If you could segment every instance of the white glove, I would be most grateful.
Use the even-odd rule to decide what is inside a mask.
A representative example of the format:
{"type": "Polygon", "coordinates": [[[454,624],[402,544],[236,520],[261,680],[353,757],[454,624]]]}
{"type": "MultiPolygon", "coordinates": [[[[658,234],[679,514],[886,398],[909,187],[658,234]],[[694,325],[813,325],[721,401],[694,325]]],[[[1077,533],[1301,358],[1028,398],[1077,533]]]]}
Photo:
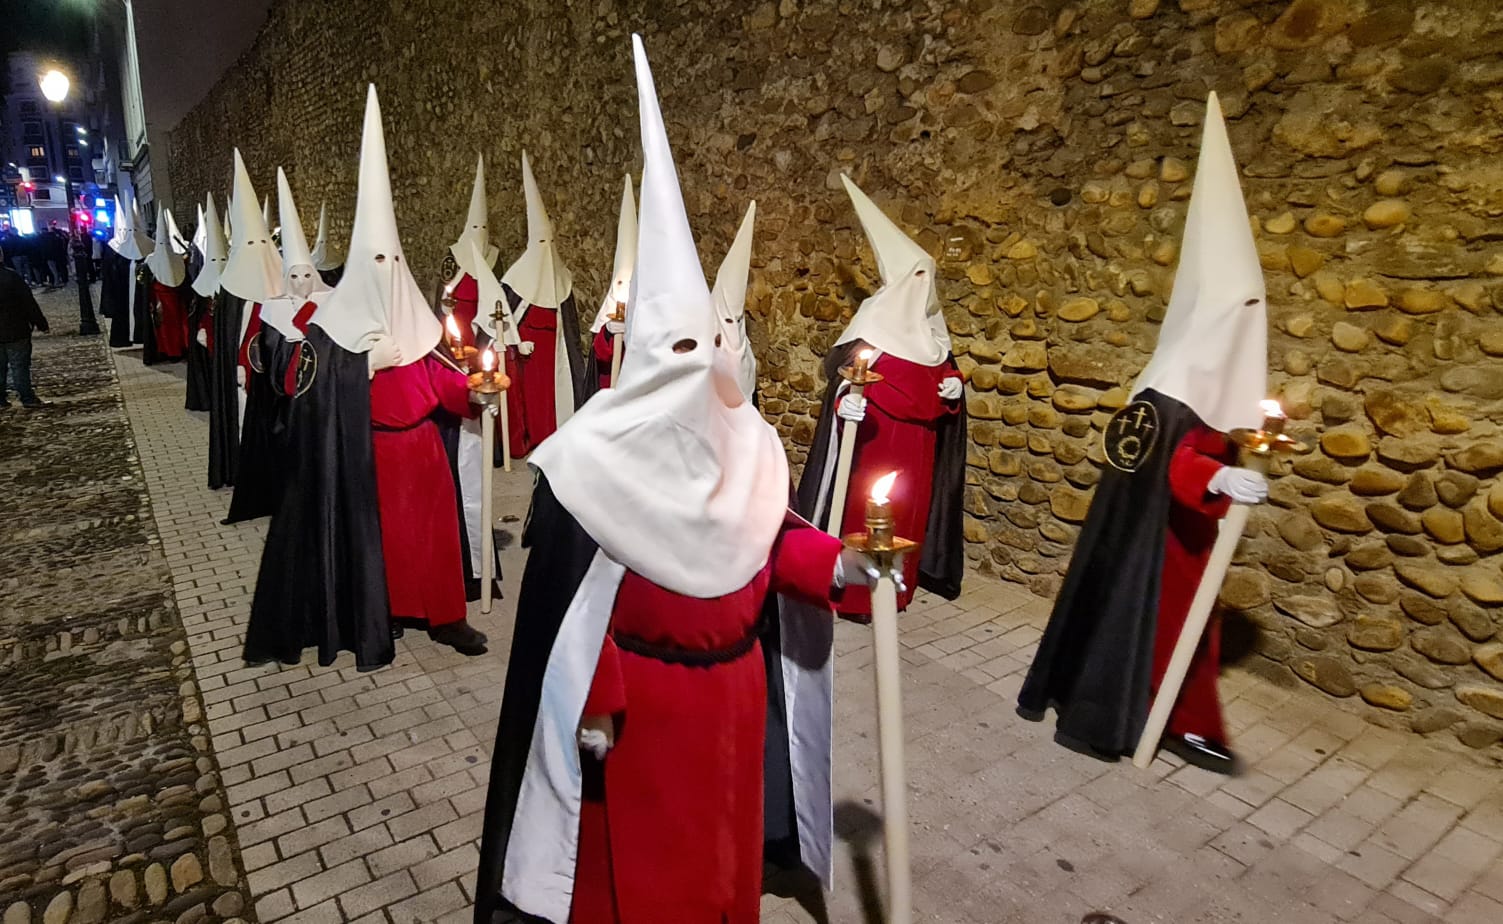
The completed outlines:
{"type": "Polygon", "coordinates": [[[1265,477],[1259,472],[1244,468],[1229,466],[1220,469],[1210,480],[1208,488],[1211,493],[1217,493],[1228,497],[1236,503],[1251,504],[1264,502],[1268,495],[1268,487],[1265,477]]]}
{"type": "Polygon", "coordinates": [[[613,336],[618,336],[624,333],[625,329],[625,321],[606,320],[605,329],[613,336]]]}
{"type": "Polygon", "coordinates": [[[866,398],[857,395],[848,393],[837,404],[836,413],[840,419],[850,422],[859,422],[865,419],[866,407],[866,398]]]}
{"type": "Polygon", "coordinates": [[[529,356],[534,353],[536,344],[530,341],[521,341],[517,347],[519,354],[523,356],[529,356]]]}
{"type": "Polygon", "coordinates": [[[403,358],[398,344],[388,336],[382,336],[374,340],[367,354],[369,375],[373,378],[376,372],[399,365],[403,358]]]}
{"type": "Polygon", "coordinates": [[[604,731],[592,728],[580,728],[578,732],[578,742],[581,749],[589,752],[598,760],[603,760],[611,748],[611,744],[608,737],[604,731]]]}
{"type": "Polygon", "coordinates": [[[207,331],[200,329],[196,334],[196,342],[201,346],[207,348],[208,344],[207,331]]]}
{"type": "MultiPolygon", "coordinates": [[[[854,582],[873,587],[882,576],[875,562],[865,554],[849,547],[844,547],[837,559],[831,585],[837,588],[843,588],[854,582]]],[[[889,575],[893,580],[899,593],[907,592],[902,570],[902,556],[895,556],[889,575]]]]}
{"type": "Polygon", "coordinates": [[[499,416],[500,407],[499,404],[487,405],[485,410],[492,418],[499,416]]]}
{"type": "Polygon", "coordinates": [[[938,394],[941,399],[948,401],[959,399],[963,393],[963,381],[957,377],[946,377],[940,384],[938,390],[938,394]]]}
{"type": "Polygon", "coordinates": [[[246,369],[242,366],[237,366],[235,373],[237,386],[244,388],[246,384],[246,369]]]}

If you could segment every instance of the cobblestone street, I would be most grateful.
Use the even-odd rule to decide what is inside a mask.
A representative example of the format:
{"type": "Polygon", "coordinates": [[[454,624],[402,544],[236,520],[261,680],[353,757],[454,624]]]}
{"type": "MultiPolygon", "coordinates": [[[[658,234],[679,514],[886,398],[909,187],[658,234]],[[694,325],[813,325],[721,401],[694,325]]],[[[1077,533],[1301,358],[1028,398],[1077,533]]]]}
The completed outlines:
{"type": "MultiPolygon", "coordinates": [[[[71,336],[72,292],[43,296],[55,333],[37,340],[36,387],[52,408],[0,417],[0,588],[0,660],[7,668],[0,726],[0,897],[5,924],[245,918],[269,922],[400,924],[469,922],[482,807],[523,553],[514,546],[503,552],[507,597],[491,614],[470,616],[492,639],[489,655],[467,659],[409,631],[392,667],[361,675],[347,655],[333,668],[243,665],[239,655],[266,522],[220,526],[230,495],[205,488],[206,419],[184,412],[181,369],[141,366],[138,351],[113,355],[118,387],[102,339],[71,336]]],[[[976,574],[957,602],[921,598],[902,625],[917,920],[963,924],[1073,924],[1091,910],[1111,911],[1127,922],[1331,922],[1497,924],[1503,919],[1503,772],[1474,755],[1375,726],[1307,687],[1285,688],[1232,668],[1222,695],[1246,773],[1228,780],[1162,757],[1148,771],[1097,762],[1055,745],[1051,726],[1017,719],[1012,703],[1049,610],[1047,600],[976,574]]],[[[880,841],[871,822],[879,801],[869,631],[842,623],[837,636],[836,786],[842,847],[828,908],[801,882],[776,880],[763,905],[765,923],[872,921],[871,882],[880,882],[880,841]]],[[[497,478],[497,511],[519,534],[531,480],[523,468],[497,478]]]]}

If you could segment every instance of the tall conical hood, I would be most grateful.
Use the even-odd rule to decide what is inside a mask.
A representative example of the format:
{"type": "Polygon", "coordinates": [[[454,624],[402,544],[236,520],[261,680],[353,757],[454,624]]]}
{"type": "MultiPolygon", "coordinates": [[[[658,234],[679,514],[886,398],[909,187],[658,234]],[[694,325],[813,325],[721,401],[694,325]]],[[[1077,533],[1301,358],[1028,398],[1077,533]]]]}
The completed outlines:
{"type": "Polygon", "coordinates": [[[920,365],[935,366],[945,362],[951,353],[951,341],[936,290],[937,267],[933,259],[899,227],[846,176],[842,174],[842,180],[875,255],[882,281],[881,287],[864,301],[836,343],[842,344],[860,340],[880,351],[920,365]]]}
{"type": "Polygon", "coordinates": [[[154,251],[155,245],[150,236],[143,230],[144,222],[140,219],[138,207],[133,199],[128,209],[123,209],[117,196],[116,201],[116,235],[110,242],[111,248],[128,260],[137,261],[143,260],[154,251]]]}
{"type": "Polygon", "coordinates": [[[476,172],[464,228],[459,238],[449,249],[461,272],[478,279],[477,266],[473,255],[478,253],[488,267],[494,265],[498,250],[489,243],[488,218],[483,155],[477,158],[476,172]]]}
{"type": "Polygon", "coordinates": [[[426,302],[404,254],[397,229],[379,101],[374,85],[369,86],[364,120],[356,208],[345,274],[313,319],[337,344],[353,352],[365,352],[379,335],[389,335],[397,344],[405,365],[422,360],[441,339],[441,325],[426,302]]]}
{"type": "Polygon", "coordinates": [[[295,289],[294,276],[311,276],[312,291],[318,292],[331,290],[318,274],[303,229],[289,182],[283,169],[278,167],[277,177],[278,187],[278,215],[281,227],[283,275],[283,292],[291,295],[295,289]]]}
{"type": "Polygon", "coordinates": [[[321,271],[333,271],[343,264],[343,257],[338,253],[337,249],[331,246],[328,239],[328,233],[326,205],[321,203],[315,241],[311,252],[315,268],[321,271]]]}
{"type": "Polygon", "coordinates": [[[201,225],[205,228],[204,259],[203,265],[192,284],[193,291],[205,298],[214,296],[220,288],[220,280],[227,261],[228,247],[219,215],[212,194],[208,194],[201,225]]]}
{"type": "Polygon", "coordinates": [[[533,454],[532,463],[546,474],[555,494],[607,556],[671,591],[701,598],[719,596],[745,586],[765,564],[787,508],[787,460],[777,434],[742,395],[728,354],[713,343],[719,330],[690,229],[649,66],[639,37],[633,36],[644,162],[637,254],[627,317],[629,347],[617,382],[598,393],[533,454]]]}
{"type": "Polygon", "coordinates": [[[118,253],[128,231],[129,217],[122,206],[119,196],[115,195],[113,199],[113,224],[111,236],[106,243],[108,247],[118,253]]]}
{"type": "Polygon", "coordinates": [[[523,304],[555,309],[568,298],[572,290],[572,276],[555,251],[553,225],[546,211],[525,150],[522,154],[522,170],[527,219],[527,246],[522,255],[504,274],[502,281],[521,297],[523,304]]]}
{"type": "Polygon", "coordinates": [[[1267,396],[1267,329],[1265,284],[1240,185],[1239,175],[1217,97],[1213,92],[1208,100],[1201,147],[1176,275],[1154,355],[1134,386],[1134,394],[1150,388],[1189,406],[1207,425],[1221,431],[1258,425],[1262,417],[1259,402],[1267,396]]]}
{"type": "Polygon", "coordinates": [[[183,282],[185,271],[183,259],[175,250],[171,237],[171,214],[158,202],[156,220],[156,232],[153,251],[145,260],[156,281],[171,288],[177,287],[183,282]]]}
{"type": "Polygon", "coordinates": [[[189,243],[182,235],[171,210],[167,209],[165,213],[168,232],[168,239],[173,249],[180,255],[185,255],[189,253],[189,243]]]}
{"type": "Polygon", "coordinates": [[[635,262],[638,232],[637,213],[633,193],[631,176],[627,175],[624,180],[624,186],[618,221],[616,244],[612,279],[590,332],[598,332],[615,312],[617,305],[627,304],[635,262]]]}
{"type": "Polygon", "coordinates": [[[263,303],[282,293],[282,265],[262,213],[257,210],[257,198],[240,152],[236,149],[234,153],[234,194],[231,206],[231,236],[229,258],[220,279],[220,286],[232,294],[249,302],[263,303]]]}
{"type": "Polygon", "coordinates": [[[749,206],[731,246],[719,268],[712,293],[712,303],[721,328],[722,345],[731,355],[736,367],[738,380],[744,395],[750,400],[756,389],[757,360],[746,335],[744,312],[750,272],[756,205],[754,200],[749,206]]]}
{"type": "Polygon", "coordinates": [[[197,250],[200,257],[205,253],[208,231],[205,221],[203,206],[200,202],[197,206],[197,212],[195,230],[191,243],[193,248],[197,250]]]}

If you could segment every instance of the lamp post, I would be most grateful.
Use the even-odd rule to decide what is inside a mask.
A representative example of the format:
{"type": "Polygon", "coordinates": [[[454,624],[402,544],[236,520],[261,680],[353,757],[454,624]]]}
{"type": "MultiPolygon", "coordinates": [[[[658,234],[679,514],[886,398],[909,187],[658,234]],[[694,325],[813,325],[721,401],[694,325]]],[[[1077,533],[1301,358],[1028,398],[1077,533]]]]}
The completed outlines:
{"type": "Polygon", "coordinates": [[[58,177],[64,183],[70,245],[75,228],[73,213],[74,209],[74,199],[73,190],[66,152],[66,141],[63,136],[62,125],[62,105],[65,101],[71,86],[69,78],[62,72],[54,68],[49,70],[40,77],[39,84],[44,97],[52,104],[55,120],[55,135],[62,172],[58,177]]]}

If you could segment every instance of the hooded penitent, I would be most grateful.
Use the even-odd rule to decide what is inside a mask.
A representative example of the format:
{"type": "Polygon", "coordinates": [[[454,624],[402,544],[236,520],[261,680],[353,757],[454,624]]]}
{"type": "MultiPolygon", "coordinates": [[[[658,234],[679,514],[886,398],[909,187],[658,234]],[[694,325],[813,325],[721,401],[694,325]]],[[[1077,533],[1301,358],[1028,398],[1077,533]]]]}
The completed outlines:
{"type": "Polygon", "coordinates": [[[1133,389],[1133,401],[1107,424],[1109,466],[1104,470],[1045,633],[1018,699],[1021,713],[1039,718],[1051,704],[1058,710],[1060,734],[1109,756],[1129,752],[1137,742],[1148,711],[1156,632],[1164,590],[1172,460],[1183,439],[1201,425],[1217,430],[1257,425],[1266,387],[1266,318],[1264,285],[1232,151],[1216,95],[1209,98],[1197,168],[1174,285],[1154,355],[1133,389]],[[1119,431],[1133,436],[1133,452],[1110,452],[1119,431]]]}
{"type": "Polygon", "coordinates": [[[439,341],[442,327],[426,302],[406,260],[397,229],[379,101],[373,84],[369,89],[362,140],[356,209],[344,276],[313,319],[335,342],[350,352],[365,352],[381,335],[392,337],[401,353],[403,366],[422,360],[439,341]]]}
{"type": "Polygon", "coordinates": [[[281,230],[283,276],[281,297],[269,301],[263,306],[262,321],[277,330],[282,336],[296,340],[303,337],[302,331],[293,323],[299,312],[309,303],[322,303],[331,289],[316,271],[297,210],[290,184],[284,171],[279,167],[277,175],[278,187],[278,213],[281,230]]]}
{"type": "Polygon", "coordinates": [[[327,213],[326,205],[321,203],[315,239],[311,253],[315,268],[322,273],[331,273],[339,269],[343,264],[343,257],[337,253],[335,248],[330,245],[328,238],[327,213]]]}
{"type": "Polygon", "coordinates": [[[222,232],[222,224],[213,197],[211,193],[207,197],[207,205],[202,212],[203,217],[200,222],[202,238],[203,266],[191,285],[195,293],[204,298],[213,297],[219,288],[221,275],[228,256],[228,244],[222,232]]]}
{"type": "Polygon", "coordinates": [[[460,236],[450,247],[450,252],[462,272],[478,279],[478,264],[474,256],[477,251],[481,256],[479,262],[488,267],[493,266],[499,250],[489,243],[488,216],[485,188],[484,156],[477,158],[476,172],[464,228],[460,236]]]}
{"type": "Polygon", "coordinates": [[[618,222],[612,279],[604,299],[590,330],[594,333],[600,331],[619,306],[627,304],[637,252],[637,212],[633,194],[631,176],[625,176],[618,222]]]}
{"type": "Polygon", "coordinates": [[[282,293],[282,264],[263,215],[256,207],[256,194],[238,148],[234,153],[234,195],[230,208],[232,233],[228,260],[219,281],[222,288],[247,302],[263,303],[282,293]]]}
{"type": "Polygon", "coordinates": [[[862,303],[835,345],[862,341],[881,352],[922,365],[933,366],[946,361],[951,351],[950,336],[939,302],[936,286],[936,266],[934,260],[901,229],[846,176],[842,174],[842,180],[876,258],[882,286],[862,303]]]}
{"type": "Polygon", "coordinates": [[[157,226],[154,249],[145,260],[157,282],[168,287],[175,288],[181,285],[185,276],[185,265],[175,246],[172,236],[173,225],[170,211],[166,211],[159,202],[157,209],[157,226]]]}
{"type": "Polygon", "coordinates": [[[553,241],[554,229],[543,202],[525,150],[522,155],[522,167],[528,239],[526,248],[521,256],[504,274],[501,281],[520,297],[519,319],[529,305],[552,309],[558,309],[572,292],[572,275],[556,252],[553,241]]]}
{"type": "MultiPolygon", "coordinates": [[[[498,760],[493,768],[478,886],[477,921],[488,921],[499,894],[525,911],[555,922],[568,921],[575,892],[576,853],[580,842],[582,766],[575,733],[624,577],[698,604],[740,591],[763,571],[785,518],[788,468],[780,440],[741,393],[729,355],[713,343],[719,330],[687,218],[652,79],[639,39],[634,39],[645,169],[641,195],[640,237],[627,314],[629,350],[615,387],[598,393],[534,453],[530,463],[540,472],[539,494],[552,490],[544,515],[562,517],[561,528],[590,547],[577,557],[589,568],[566,578],[578,589],[540,588],[542,572],[564,549],[534,547],[523,592],[550,612],[558,602],[562,623],[539,611],[518,625],[498,736],[498,760]]],[[[652,836],[627,820],[621,835],[652,836]]],[[[617,863],[633,862],[629,847],[619,847],[617,863]]],[[[681,920],[723,920],[719,912],[681,920]]],[[[726,707],[744,716],[747,702],[726,707]]],[[[698,781],[725,799],[715,782],[698,781]]],[[[663,870],[665,876],[682,878],[684,870],[663,870]]],[[[599,870],[588,874],[599,892],[599,870]]],[[[562,534],[548,527],[548,541],[562,534]]]]}
{"type": "Polygon", "coordinates": [[[718,270],[712,295],[715,312],[721,326],[723,348],[732,355],[743,394],[750,400],[754,397],[757,385],[757,360],[747,337],[744,314],[750,272],[756,204],[754,200],[749,206],[731,246],[718,270]]]}
{"type": "Polygon", "coordinates": [[[112,319],[110,346],[121,346],[137,343],[143,344],[143,358],[154,355],[155,350],[146,316],[146,305],[136,281],[137,264],[154,251],[154,241],[145,233],[134,199],[127,209],[116,196],[115,202],[115,230],[108,247],[121,259],[106,274],[104,284],[110,291],[101,293],[102,308],[112,319]]]}

